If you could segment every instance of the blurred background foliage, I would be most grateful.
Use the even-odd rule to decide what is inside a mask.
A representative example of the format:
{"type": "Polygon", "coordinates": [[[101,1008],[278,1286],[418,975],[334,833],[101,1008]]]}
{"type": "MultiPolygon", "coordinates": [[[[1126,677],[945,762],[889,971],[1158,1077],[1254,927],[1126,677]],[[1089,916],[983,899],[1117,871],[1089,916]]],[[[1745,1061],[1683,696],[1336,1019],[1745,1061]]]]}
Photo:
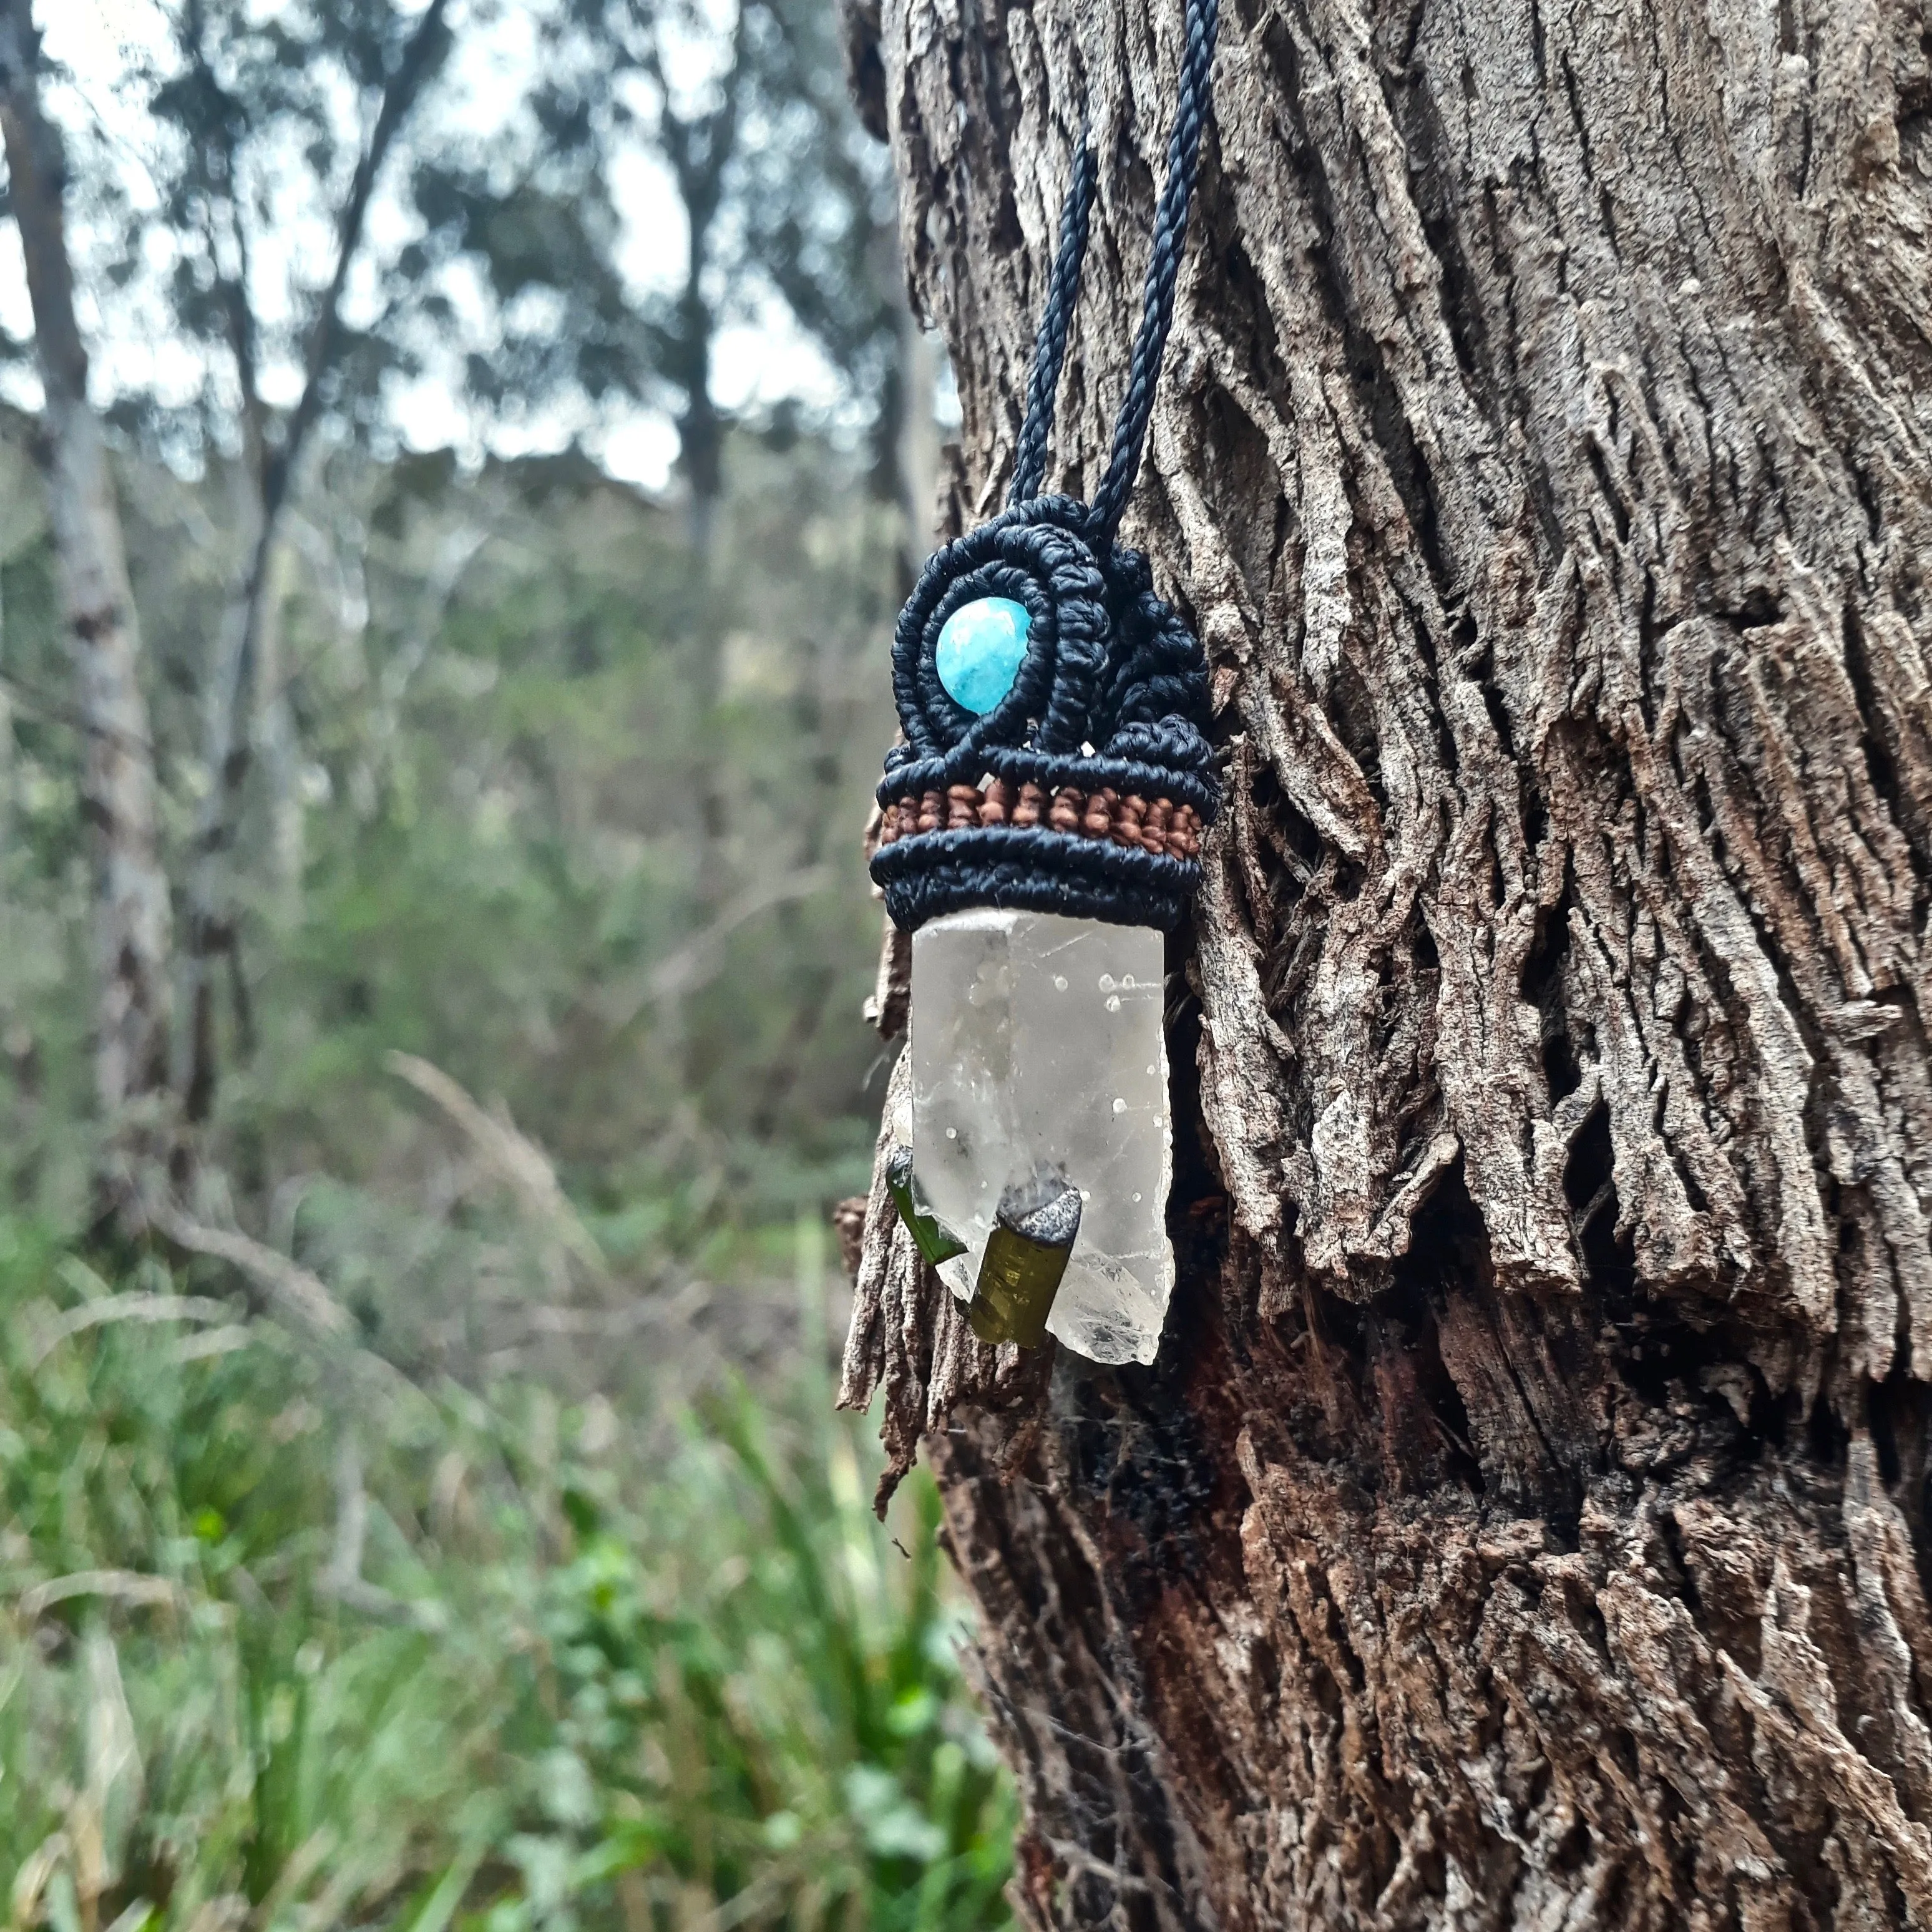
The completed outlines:
{"type": "Polygon", "coordinates": [[[1005,1924],[1014,1804],[967,1687],[930,1485],[908,1484],[883,1526],[870,1512],[877,1456],[863,1420],[833,1416],[830,1362],[845,1295],[826,1217],[865,1184],[886,1062],[862,1016],[880,931],[859,844],[890,708],[885,648],[932,494],[933,358],[901,304],[883,153],[852,121],[829,4],[625,0],[82,2],[147,22],[107,82],[43,50],[40,96],[64,143],[72,256],[140,623],[138,676],[173,932],[171,1084],[104,1102],[94,1070],[103,854],[88,795],[88,695],[71,648],[33,337],[16,330],[0,374],[0,1909],[17,1932],[296,1928],[969,1928],[1005,1924]],[[158,1143],[172,1150],[142,1217],[103,1214],[102,1173],[158,1143]],[[781,350],[808,382],[722,383],[730,331],[781,350]],[[664,476],[625,481],[614,430],[658,422],[676,452],[664,476]],[[361,172],[377,182],[362,232],[348,218],[361,172]],[[485,43],[529,56],[478,82],[485,43]]]}
{"type": "MultiPolygon", "coordinates": [[[[9,1229],[0,1271],[6,1342],[0,1370],[0,1570],[10,1640],[0,1674],[0,1842],[15,1925],[324,1926],[832,1925],[951,1928],[992,1923],[1010,1858],[1011,1799],[959,1680],[958,1617],[940,1584],[931,1486],[908,1486],[889,1534],[872,1517],[865,1452],[808,1373],[779,1400],[723,1376],[694,1406],[566,1397],[530,1373],[472,1383],[396,1371],[352,1342],[326,1351],[147,1266],[121,1285],[9,1229]]],[[[821,1305],[820,1228],[805,1220],[797,1239],[802,1305],[821,1305]]]]}
{"type": "MultiPolygon", "coordinates": [[[[625,1260],[685,1256],[864,1186],[881,1077],[878,1039],[860,1022],[880,929],[859,851],[870,782],[892,721],[882,644],[898,604],[902,523],[824,440],[746,436],[736,447],[706,580],[677,508],[606,477],[578,454],[490,463],[467,476],[441,454],[379,464],[347,452],[290,516],[278,613],[300,753],[283,797],[260,760],[241,826],[244,919],[220,1005],[226,1053],[206,1162],[231,1190],[285,1203],[321,1177],[458,1213],[440,1118],[383,1066],[388,1052],[416,1053],[506,1111],[558,1164],[569,1192],[625,1260]]],[[[77,1225],[88,1208],[88,862],[52,550],[20,424],[0,444],[0,485],[24,512],[0,568],[12,740],[8,800],[10,945],[4,965],[9,1148],[39,1207],[77,1225]]],[[[220,536],[203,501],[222,486],[137,469],[123,494],[133,572],[150,632],[163,812],[184,845],[204,780],[194,754],[194,650],[219,623],[220,536]]]]}

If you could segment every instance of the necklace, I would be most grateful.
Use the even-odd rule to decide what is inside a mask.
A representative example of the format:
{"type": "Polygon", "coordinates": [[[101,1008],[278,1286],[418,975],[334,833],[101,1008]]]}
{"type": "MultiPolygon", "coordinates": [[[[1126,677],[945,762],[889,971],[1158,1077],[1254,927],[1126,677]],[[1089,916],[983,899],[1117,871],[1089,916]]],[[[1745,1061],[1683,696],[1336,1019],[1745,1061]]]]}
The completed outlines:
{"type": "Polygon", "coordinates": [[[903,740],[888,753],[878,794],[885,821],[872,869],[895,922],[914,936],[911,1156],[895,1160],[892,1191],[922,1252],[962,1299],[982,1340],[1036,1344],[1048,1330],[1096,1360],[1152,1360],[1173,1277],[1163,1216],[1171,1158],[1161,1001],[1163,934],[1184,920],[1200,881],[1199,838],[1220,802],[1205,724],[1206,665],[1198,640],[1154,589],[1147,557],[1116,540],[1140,461],[1168,337],[1208,102],[1218,0],[1185,0],[1185,46],[1138,325],[1107,464],[1090,504],[1042,490],[1058,388],[1087,245],[1098,164],[1084,127],[1062,212],[1006,508],[929,558],[896,624],[892,670],[903,740]]]}

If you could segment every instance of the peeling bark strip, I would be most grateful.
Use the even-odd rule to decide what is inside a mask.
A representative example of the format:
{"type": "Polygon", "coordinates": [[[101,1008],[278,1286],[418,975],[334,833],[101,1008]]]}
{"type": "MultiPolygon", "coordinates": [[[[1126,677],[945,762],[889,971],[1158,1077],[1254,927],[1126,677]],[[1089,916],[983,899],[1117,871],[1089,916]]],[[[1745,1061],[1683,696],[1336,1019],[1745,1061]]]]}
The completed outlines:
{"type": "MultiPolygon", "coordinates": [[[[1932,1923],[1932,1627],[1924,1595],[1932,1346],[1932,1066],[1925,1034],[1932,836],[1932,19],[1906,0],[1228,0],[1190,252],[1132,536],[1208,644],[1230,772],[1179,1006],[1175,1316],[1154,1370],[1101,1374],[1062,1358],[1046,1402],[958,1419],[1009,1374],[968,1358],[873,1195],[846,1384],[855,1401],[883,1382],[896,1460],[931,1429],[957,1556],[985,1613],[982,1670],[1030,1805],[1021,1904],[1036,1927],[1814,1928],[1932,1923]]],[[[1105,165],[1050,485],[1082,494],[1098,476],[1123,375],[1180,46],[1180,9],[1161,0],[884,0],[866,58],[900,164],[902,232],[915,294],[950,342],[964,416],[957,520],[990,513],[1004,489],[1068,157],[1090,102],[1105,165]]]]}

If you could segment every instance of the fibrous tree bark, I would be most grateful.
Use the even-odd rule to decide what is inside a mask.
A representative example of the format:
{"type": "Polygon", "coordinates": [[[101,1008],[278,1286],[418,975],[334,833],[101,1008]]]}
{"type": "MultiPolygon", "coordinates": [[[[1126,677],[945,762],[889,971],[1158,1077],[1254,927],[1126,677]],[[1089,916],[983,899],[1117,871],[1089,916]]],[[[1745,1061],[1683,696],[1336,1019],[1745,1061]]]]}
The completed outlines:
{"type": "Polygon", "coordinates": [[[64,623],[76,676],[79,722],[85,737],[82,787],[94,848],[94,1066],[96,1104],[110,1131],[106,1169],[120,1208],[132,1203],[125,1155],[136,1150],[130,1106],[166,1090],[168,1069],[170,895],[158,850],[154,754],[141,674],[141,644],[109,453],[88,394],[88,357],[77,324],[64,211],[65,169],[60,136],[41,109],[40,40],[29,0],[6,0],[0,8],[0,123],[8,162],[9,203],[22,242],[45,406],[39,447],[60,578],[64,623]]]}
{"type": "MultiPolygon", "coordinates": [[[[1227,784],[1193,928],[1171,950],[1179,1285],[1160,1360],[1146,1372],[998,1358],[975,1345],[874,1193],[860,1268],[846,1399],[884,1388],[895,1466],[927,1435],[961,1570],[980,1606],[985,1688],[1027,1800],[1019,1902],[1036,1926],[1814,1928],[1932,1922],[1932,1640],[1926,1512],[1932,1348],[1932,1056],[1926,1036],[1931,826],[1932,20],[1905,0],[1225,0],[1210,128],[1167,370],[1129,531],[1207,644],[1227,784]]],[[[913,290],[950,344],[964,418],[952,525],[995,508],[1010,460],[1055,216],[1084,107],[1099,131],[1102,189],[1060,416],[1060,487],[1095,482],[1125,366],[1180,46],[1180,8],[1162,0],[884,0],[867,75],[890,124],[913,290]]]]}

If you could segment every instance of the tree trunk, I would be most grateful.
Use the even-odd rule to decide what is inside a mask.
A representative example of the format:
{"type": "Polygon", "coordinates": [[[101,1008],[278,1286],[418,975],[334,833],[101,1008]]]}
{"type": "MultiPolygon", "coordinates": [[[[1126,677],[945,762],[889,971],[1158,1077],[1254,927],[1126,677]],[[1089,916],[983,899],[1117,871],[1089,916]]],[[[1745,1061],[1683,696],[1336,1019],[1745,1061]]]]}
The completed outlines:
{"type": "MultiPolygon", "coordinates": [[[[8,164],[10,203],[23,249],[45,403],[41,451],[84,743],[84,808],[94,841],[94,1058],[96,1103],[115,1136],[114,1170],[129,1150],[125,1114],[129,1105],[166,1086],[170,914],[168,886],[158,850],[155,777],[148,716],[140,677],[141,647],[111,469],[99,422],[88,402],[88,358],[76,324],[63,208],[64,166],[58,134],[42,114],[39,96],[39,44],[28,0],[6,0],[0,8],[0,123],[8,164]]],[[[124,1175],[112,1191],[124,1196],[124,1175]]]]}
{"type": "MultiPolygon", "coordinates": [[[[448,0],[428,0],[374,100],[374,117],[334,220],[334,265],[303,337],[303,388],[272,438],[258,384],[255,346],[260,332],[245,273],[222,290],[242,404],[244,477],[252,496],[244,571],[230,599],[216,644],[206,702],[204,760],[208,788],[201,804],[187,890],[182,1005],[187,1026],[174,1080],[190,1129],[202,1127],[212,1116],[220,1064],[215,1011],[216,968],[225,962],[239,1007],[245,1002],[234,866],[246,784],[258,738],[260,671],[265,652],[274,655],[284,521],[310,436],[326,413],[341,360],[353,346],[341,316],[348,283],[361,257],[374,192],[406,122],[449,52],[448,0]]],[[[200,14],[192,10],[175,22],[179,53],[198,68],[206,62],[200,14]]],[[[232,194],[239,173],[232,148],[224,145],[209,178],[232,194]]],[[[176,1151],[176,1169],[184,1180],[191,1173],[196,1150],[185,1137],[176,1151]]],[[[271,706],[280,700],[279,668],[267,694],[271,706]]],[[[235,213],[232,236],[246,236],[245,218],[235,213]]],[[[237,1012],[238,1036],[250,1030],[244,1012],[237,1012]]],[[[233,129],[223,128],[218,140],[231,143],[233,129]]]]}
{"type": "MultiPolygon", "coordinates": [[[[1036,1927],[1802,1928],[1932,1924],[1932,1641],[1926,1514],[1932,1348],[1932,1060],[1925,1032],[1932,793],[1930,22],[1905,1],[1224,0],[1214,118],[1150,453],[1128,528],[1208,646],[1228,788],[1192,932],[1172,948],[1178,1287],[1160,1361],[1147,1372],[1001,1360],[978,1348],[873,1197],[848,1360],[848,1400],[884,1384],[895,1462],[928,1430],[958,1563],[980,1607],[986,1694],[1028,1801],[1019,1904],[1036,1927]]],[[[958,523],[997,507],[1018,426],[1028,355],[1084,89],[1100,134],[1102,187],[1061,412],[1062,485],[1094,484],[1123,380],[1180,50],[1175,0],[941,8],[884,0],[878,44],[914,287],[951,344],[964,416],[958,523]]]]}

